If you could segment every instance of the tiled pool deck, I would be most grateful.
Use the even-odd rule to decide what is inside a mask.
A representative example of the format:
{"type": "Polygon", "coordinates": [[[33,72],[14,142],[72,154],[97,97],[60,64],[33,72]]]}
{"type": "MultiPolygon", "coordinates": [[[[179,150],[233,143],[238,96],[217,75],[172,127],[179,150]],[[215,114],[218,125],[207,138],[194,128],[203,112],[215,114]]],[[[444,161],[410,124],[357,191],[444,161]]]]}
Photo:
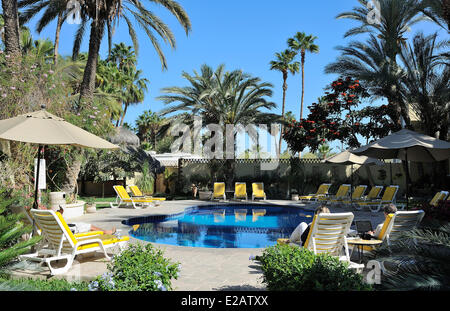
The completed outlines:
{"type": "MultiPolygon", "coordinates": [[[[181,264],[181,271],[178,279],[172,282],[174,290],[186,291],[247,290],[264,290],[264,286],[261,282],[262,274],[256,262],[248,259],[252,255],[261,254],[263,249],[223,249],[184,247],[152,243],[164,251],[164,255],[173,261],[181,264]]],[[[109,208],[99,209],[95,214],[86,214],[80,217],[68,219],[68,222],[87,222],[99,227],[106,229],[114,227],[121,231],[122,235],[126,235],[131,227],[121,224],[123,220],[139,216],[171,214],[182,212],[186,207],[211,204],[211,202],[194,200],[184,200],[182,201],[167,201],[156,207],[150,207],[146,209],[117,208],[113,209],[109,208]]],[[[87,257],[78,256],[69,272],[61,277],[71,280],[90,280],[107,271],[107,262],[102,255],[91,255],[87,257]]],[[[374,228],[383,221],[384,217],[382,212],[374,213],[367,211],[359,211],[349,208],[332,207],[330,212],[339,212],[350,211],[354,213],[356,219],[370,219],[374,228]]],[[[12,272],[14,276],[45,278],[50,277],[48,268],[33,267],[31,271],[17,268],[12,272]]],[[[304,204],[294,201],[268,200],[257,203],[302,206],[306,209],[314,210],[317,204],[304,204]]],[[[135,239],[130,236],[130,243],[149,243],[135,239]]]]}

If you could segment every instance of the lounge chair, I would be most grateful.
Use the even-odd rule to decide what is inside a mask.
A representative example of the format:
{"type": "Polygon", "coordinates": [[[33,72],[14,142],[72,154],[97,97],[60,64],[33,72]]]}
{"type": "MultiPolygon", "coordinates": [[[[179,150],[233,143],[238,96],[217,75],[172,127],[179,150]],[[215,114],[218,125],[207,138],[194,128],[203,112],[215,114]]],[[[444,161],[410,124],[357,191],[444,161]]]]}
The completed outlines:
{"type": "Polygon", "coordinates": [[[436,207],[440,201],[444,201],[447,197],[449,193],[448,191],[439,191],[441,192],[437,192],[430,202],[428,203],[432,206],[436,207]]]}
{"type": "Polygon", "coordinates": [[[223,182],[215,182],[214,185],[213,194],[211,198],[211,200],[217,199],[221,199],[226,200],[225,187],[225,183],[223,182]]]}
{"type": "Polygon", "coordinates": [[[351,199],[344,199],[341,201],[339,203],[345,206],[354,204],[352,203],[361,200],[367,188],[367,185],[358,185],[354,190],[351,196],[351,199]]]}
{"type": "Polygon", "coordinates": [[[314,215],[308,236],[303,246],[305,248],[311,250],[316,254],[325,253],[338,257],[340,260],[348,263],[350,268],[359,270],[364,268],[364,265],[351,262],[349,252],[346,236],[350,229],[350,227],[354,217],[353,213],[348,212],[346,213],[323,213],[314,215]]]}
{"type": "MultiPolygon", "coordinates": [[[[398,211],[395,213],[389,214],[387,215],[379,234],[377,238],[380,240],[385,241],[389,246],[392,240],[394,240],[399,237],[402,232],[409,231],[415,229],[419,224],[423,218],[425,214],[423,210],[418,210],[416,211],[398,211]]],[[[363,251],[370,251],[374,250],[378,246],[362,246],[363,251]]]]}
{"type": "Polygon", "coordinates": [[[254,199],[261,199],[266,200],[266,194],[264,191],[264,184],[261,182],[257,182],[259,183],[252,183],[252,201],[254,201],[254,199]]]}
{"type": "Polygon", "coordinates": [[[113,186],[113,187],[117,195],[115,203],[110,202],[111,209],[112,208],[117,208],[124,203],[128,205],[130,203],[132,204],[133,208],[138,209],[138,208],[142,208],[149,205],[154,201],[153,199],[138,197],[134,198],[129,196],[129,195],[123,186],[117,185],[113,186]]]}
{"type": "Polygon", "coordinates": [[[325,183],[320,185],[316,193],[302,196],[299,197],[299,200],[303,201],[304,200],[309,201],[313,201],[317,200],[318,197],[325,196],[328,194],[328,191],[331,186],[331,184],[325,184],[325,183]]]}
{"type": "Polygon", "coordinates": [[[372,213],[373,212],[378,212],[380,211],[382,206],[387,204],[394,203],[395,203],[396,197],[399,187],[398,185],[391,185],[387,187],[386,188],[381,199],[375,199],[368,201],[359,202],[357,203],[361,208],[365,207],[369,207],[372,213]]]}
{"type": "Polygon", "coordinates": [[[235,185],[234,199],[243,199],[248,200],[248,197],[246,187],[246,183],[244,182],[236,182],[235,185]]]}
{"type": "Polygon", "coordinates": [[[130,190],[132,193],[132,197],[135,198],[146,198],[151,199],[155,201],[164,201],[167,199],[163,197],[159,197],[147,196],[142,193],[138,186],[134,185],[130,185],[132,186],[129,186],[130,190]]]}
{"type": "Polygon", "coordinates": [[[339,188],[334,196],[321,196],[317,198],[317,201],[326,201],[332,204],[336,204],[340,202],[345,199],[348,199],[349,194],[350,190],[350,184],[342,184],[339,188]]]}
{"type": "Polygon", "coordinates": [[[361,207],[360,207],[358,203],[369,201],[371,201],[375,199],[378,199],[383,189],[383,186],[373,186],[369,192],[367,196],[364,196],[359,199],[355,200],[353,200],[352,204],[355,209],[360,210],[363,208],[361,207]]]}
{"type": "Polygon", "coordinates": [[[41,229],[42,233],[47,245],[41,248],[36,252],[31,254],[25,254],[18,257],[22,260],[31,260],[46,263],[50,270],[52,275],[65,273],[71,268],[74,258],[80,254],[90,253],[98,251],[102,251],[106,258],[110,261],[111,257],[107,254],[107,250],[117,246],[122,250],[129,240],[129,236],[119,238],[114,235],[106,235],[101,231],[95,231],[77,234],[73,234],[61,214],[50,210],[41,210],[33,209],[31,211],[32,217],[41,229]],[[57,268],[52,267],[52,262],[65,259],[67,262],[63,267],[57,268]]]}

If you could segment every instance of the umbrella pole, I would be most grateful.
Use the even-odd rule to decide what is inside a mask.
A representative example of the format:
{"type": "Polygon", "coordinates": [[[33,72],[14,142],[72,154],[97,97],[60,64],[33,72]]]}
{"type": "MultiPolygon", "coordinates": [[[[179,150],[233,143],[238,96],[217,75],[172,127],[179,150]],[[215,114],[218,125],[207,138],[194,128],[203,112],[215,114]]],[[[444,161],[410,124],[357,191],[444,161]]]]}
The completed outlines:
{"type": "Polygon", "coordinates": [[[39,184],[40,166],[40,158],[43,147],[42,145],[39,145],[38,150],[37,164],[36,177],[35,183],[36,183],[35,187],[35,191],[33,207],[34,209],[38,209],[38,194],[39,184]]]}
{"type": "Polygon", "coordinates": [[[405,174],[406,180],[406,210],[408,210],[409,204],[409,170],[408,159],[407,155],[407,151],[405,148],[405,153],[406,171],[406,176],[405,174]]]}
{"type": "Polygon", "coordinates": [[[350,199],[352,203],[353,184],[353,164],[351,164],[351,180],[350,195],[350,199]]]}

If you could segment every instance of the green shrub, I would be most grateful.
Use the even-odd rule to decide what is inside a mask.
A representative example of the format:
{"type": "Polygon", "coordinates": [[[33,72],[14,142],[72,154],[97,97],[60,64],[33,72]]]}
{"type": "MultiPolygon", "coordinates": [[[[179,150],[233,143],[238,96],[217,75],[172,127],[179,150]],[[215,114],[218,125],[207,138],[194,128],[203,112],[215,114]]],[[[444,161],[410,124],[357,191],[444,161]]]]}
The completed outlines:
{"type": "Polygon", "coordinates": [[[256,258],[262,263],[263,277],[263,281],[267,286],[268,290],[279,291],[342,291],[369,290],[371,287],[363,282],[363,276],[349,269],[347,263],[341,262],[338,258],[325,254],[316,255],[311,251],[287,245],[276,245],[265,249],[261,257],[256,258]]]}
{"type": "Polygon", "coordinates": [[[130,244],[120,255],[114,256],[112,262],[108,264],[108,272],[96,278],[89,286],[90,290],[110,291],[114,290],[119,291],[163,291],[172,289],[171,282],[173,278],[178,278],[179,268],[179,263],[173,263],[168,259],[164,258],[162,250],[156,248],[149,244],[144,245],[138,244],[130,244]]]}

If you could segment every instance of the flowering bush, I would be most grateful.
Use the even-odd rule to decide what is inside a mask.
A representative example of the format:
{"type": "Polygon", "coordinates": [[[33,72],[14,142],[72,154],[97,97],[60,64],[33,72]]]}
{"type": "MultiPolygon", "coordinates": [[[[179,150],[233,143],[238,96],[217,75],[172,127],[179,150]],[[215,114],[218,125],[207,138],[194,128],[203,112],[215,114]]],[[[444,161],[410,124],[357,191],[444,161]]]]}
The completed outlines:
{"type": "Polygon", "coordinates": [[[360,135],[366,138],[380,138],[386,136],[390,131],[396,128],[389,118],[392,108],[388,105],[383,105],[379,107],[369,107],[359,110],[357,108],[363,100],[370,96],[360,82],[349,77],[345,79],[341,78],[333,82],[329,88],[331,92],[326,92],[319,103],[314,103],[309,107],[310,113],[307,118],[299,121],[290,120],[285,128],[283,135],[290,149],[297,152],[301,152],[305,147],[309,147],[311,152],[315,152],[324,142],[338,140],[353,148],[361,146],[356,135],[360,135]]]}
{"type": "Polygon", "coordinates": [[[154,248],[151,244],[142,245],[138,243],[131,245],[119,255],[113,257],[112,261],[108,266],[108,271],[101,276],[97,277],[94,281],[89,284],[89,288],[92,292],[96,290],[103,291],[161,291],[172,290],[171,281],[173,278],[177,279],[180,268],[179,263],[173,263],[169,260],[163,257],[163,252],[159,249],[154,248]]]}

